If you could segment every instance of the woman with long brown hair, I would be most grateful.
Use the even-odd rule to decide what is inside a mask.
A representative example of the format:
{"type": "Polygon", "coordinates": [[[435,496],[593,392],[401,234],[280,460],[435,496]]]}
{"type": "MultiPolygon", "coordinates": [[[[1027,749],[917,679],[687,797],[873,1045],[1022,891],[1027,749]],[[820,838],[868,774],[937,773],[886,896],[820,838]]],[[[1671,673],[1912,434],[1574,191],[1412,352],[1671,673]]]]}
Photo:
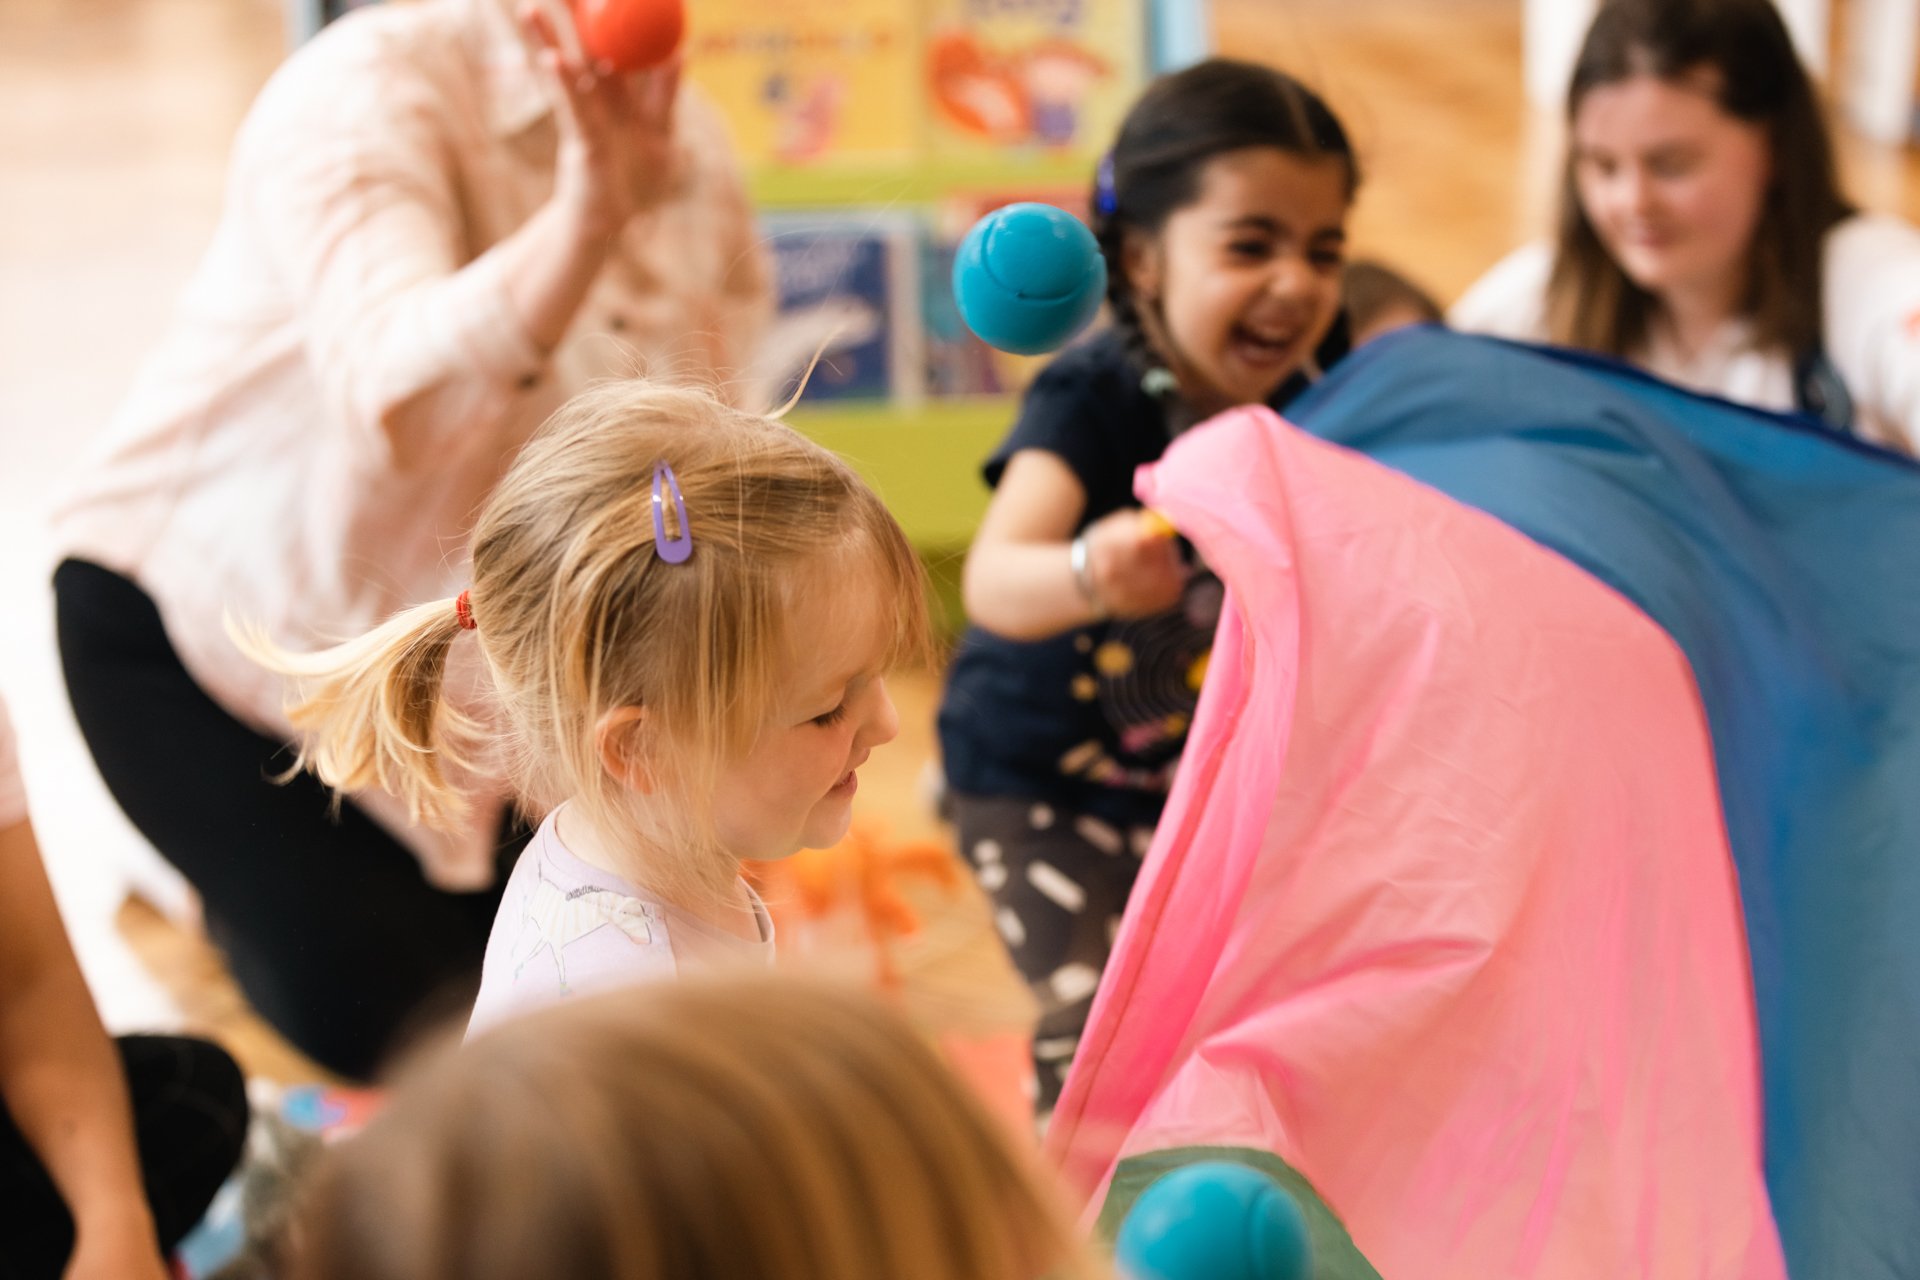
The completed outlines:
{"type": "Polygon", "coordinates": [[[1836,429],[1911,451],[1920,440],[1920,233],[1901,220],[1856,212],[1840,188],[1829,134],[1815,90],[1771,0],[1608,0],[1596,15],[1576,62],[1567,98],[1569,136],[1556,241],[1524,247],[1495,267],[1457,303],[1450,317],[1457,327],[1583,348],[1626,360],[1675,383],[1761,408],[1806,412],[1836,429]]]}

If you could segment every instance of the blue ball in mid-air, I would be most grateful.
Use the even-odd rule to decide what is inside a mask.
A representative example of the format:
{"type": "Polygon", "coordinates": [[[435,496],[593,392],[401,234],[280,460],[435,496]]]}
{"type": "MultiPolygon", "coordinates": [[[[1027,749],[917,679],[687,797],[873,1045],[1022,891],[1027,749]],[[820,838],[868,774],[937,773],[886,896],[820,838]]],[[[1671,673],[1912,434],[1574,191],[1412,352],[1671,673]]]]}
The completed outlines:
{"type": "Polygon", "coordinates": [[[1014,354],[1037,355],[1060,349],[1093,319],[1106,295],[1107,268],[1094,236],[1080,220],[1051,205],[1019,202],[996,210],[977,222],[961,243],[953,268],[953,290],[961,314],[972,331],[989,345],[1014,354]]]}
{"type": "Polygon", "coordinates": [[[1211,1161],[1188,1165],[1157,1180],[1140,1195],[1126,1217],[1116,1238],[1116,1259],[1125,1275],[1137,1280],[1309,1280],[1312,1264],[1306,1219],[1296,1200],[1273,1179],[1256,1169],[1232,1162],[1211,1161]]]}

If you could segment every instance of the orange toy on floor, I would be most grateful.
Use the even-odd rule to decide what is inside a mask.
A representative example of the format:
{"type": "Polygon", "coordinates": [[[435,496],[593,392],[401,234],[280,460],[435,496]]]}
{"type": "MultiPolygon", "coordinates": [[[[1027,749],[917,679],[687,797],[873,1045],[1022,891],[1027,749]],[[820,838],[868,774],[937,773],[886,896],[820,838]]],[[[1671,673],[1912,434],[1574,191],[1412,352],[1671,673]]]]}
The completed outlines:
{"type": "Polygon", "coordinates": [[[1026,1142],[1033,1134],[1031,1040],[1028,1029],[975,1025],[933,1011],[941,1006],[900,966],[898,944],[923,931],[922,914],[901,890],[908,877],[936,884],[958,909],[964,887],[962,866],[947,846],[931,841],[889,842],[881,825],[856,821],[846,837],[830,849],[804,851],[778,863],[745,863],[744,871],[766,902],[782,953],[835,962],[836,954],[870,952],[871,966],[866,975],[877,987],[899,997],[923,1024],[949,1065],[1013,1134],[1026,1142]],[[836,931],[851,926],[856,937],[836,936],[836,931]]]}
{"type": "Polygon", "coordinates": [[[961,887],[961,870],[952,853],[940,844],[927,841],[889,844],[874,824],[856,822],[842,841],[826,850],[806,850],[777,863],[747,863],[747,874],[762,894],[776,923],[776,938],[799,937],[808,922],[820,921],[851,905],[873,950],[876,982],[885,989],[898,989],[901,980],[893,949],[896,941],[919,931],[922,921],[900,890],[899,881],[910,874],[931,880],[952,895],[961,887]]]}

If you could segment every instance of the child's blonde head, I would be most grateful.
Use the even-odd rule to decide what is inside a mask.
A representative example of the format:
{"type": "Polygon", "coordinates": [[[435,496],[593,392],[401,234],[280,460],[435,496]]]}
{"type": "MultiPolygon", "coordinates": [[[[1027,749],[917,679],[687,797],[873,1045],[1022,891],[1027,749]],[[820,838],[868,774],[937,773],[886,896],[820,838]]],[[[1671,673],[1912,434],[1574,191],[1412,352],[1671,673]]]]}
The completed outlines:
{"type": "Polygon", "coordinates": [[[782,1280],[1070,1280],[1095,1276],[1049,1188],[909,1028],[862,993],[764,978],[665,984],[569,1002],[507,1025],[405,1080],[370,1129],[335,1150],[306,1207],[295,1280],[692,1280],[714,1276],[782,1280]]]}
{"type": "MultiPolygon", "coordinates": [[[[700,804],[722,763],[744,754],[764,726],[796,647],[847,638],[796,636],[790,623],[800,601],[824,594],[881,607],[880,666],[924,650],[928,639],[922,566],[880,499],[841,460],[780,423],[726,406],[705,391],[628,381],[604,384],[573,399],[526,446],[483,509],[472,536],[468,608],[497,707],[477,722],[443,698],[444,672],[464,622],[452,599],[405,611],[365,638],[319,654],[296,657],[253,644],[263,660],[302,679],[292,719],[305,733],[300,763],[342,791],[376,786],[403,797],[419,819],[442,823],[460,814],[462,781],[502,763],[529,803],[542,810],[569,800],[604,832],[638,831],[649,846],[684,853],[681,863],[648,870],[654,888],[683,891],[713,888],[720,862],[696,856],[715,844],[711,816],[700,804]],[[656,467],[670,466],[683,501],[693,550],[682,564],[663,560],[655,530],[656,467]]],[[[669,487],[663,488],[667,540],[682,534],[669,487]]]]}

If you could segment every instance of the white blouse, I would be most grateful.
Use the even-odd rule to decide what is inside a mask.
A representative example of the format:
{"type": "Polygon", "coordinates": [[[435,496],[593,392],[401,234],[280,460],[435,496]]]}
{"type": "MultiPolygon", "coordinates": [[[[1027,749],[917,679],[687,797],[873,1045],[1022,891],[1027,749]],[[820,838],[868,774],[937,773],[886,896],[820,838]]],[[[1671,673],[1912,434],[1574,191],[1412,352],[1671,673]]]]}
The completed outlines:
{"type": "MultiPolygon", "coordinates": [[[[1855,215],[1832,228],[1824,248],[1823,292],[1825,352],[1854,402],[1857,435],[1911,453],[1920,447],[1920,231],[1902,220],[1882,215],[1855,215]]],[[[1682,353],[1669,338],[1657,335],[1633,361],[1661,378],[1689,388],[1769,410],[1796,408],[1794,372],[1788,353],[1754,347],[1748,322],[1732,319],[1701,352],[1682,353]]],[[[1546,340],[1546,287],[1552,264],[1552,247],[1536,242],[1513,252],[1472,285],[1448,313],[1455,328],[1530,341],[1546,340]]]]}

